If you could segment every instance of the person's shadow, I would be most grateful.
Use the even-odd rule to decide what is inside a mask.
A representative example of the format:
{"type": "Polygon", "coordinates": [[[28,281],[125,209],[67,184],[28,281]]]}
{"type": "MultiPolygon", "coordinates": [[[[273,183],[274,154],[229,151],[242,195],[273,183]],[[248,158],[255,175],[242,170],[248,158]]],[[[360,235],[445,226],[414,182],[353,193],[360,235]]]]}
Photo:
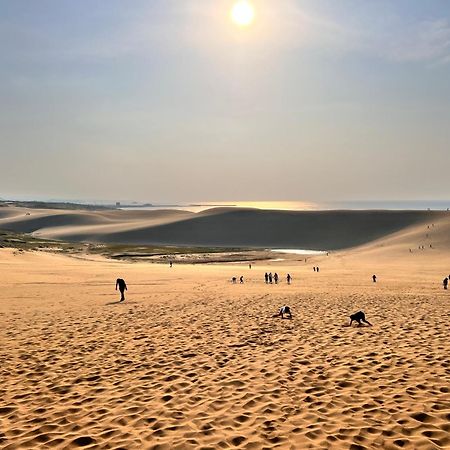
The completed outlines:
{"type": "Polygon", "coordinates": [[[130,301],[126,300],[128,301],[117,301],[106,303],[105,306],[117,305],[121,304],[130,305],[138,303],[134,301],[130,301]]]}

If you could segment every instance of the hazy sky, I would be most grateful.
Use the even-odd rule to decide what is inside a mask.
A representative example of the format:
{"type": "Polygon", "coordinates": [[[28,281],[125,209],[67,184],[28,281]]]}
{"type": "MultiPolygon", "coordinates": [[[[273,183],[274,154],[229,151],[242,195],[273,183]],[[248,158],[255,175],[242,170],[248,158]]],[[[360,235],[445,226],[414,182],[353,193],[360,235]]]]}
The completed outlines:
{"type": "Polygon", "coordinates": [[[154,202],[240,200],[449,199],[450,195],[450,6],[449,0],[252,0],[257,17],[249,28],[238,28],[229,18],[232,0],[38,0],[0,0],[0,197],[136,200],[154,202]]]}

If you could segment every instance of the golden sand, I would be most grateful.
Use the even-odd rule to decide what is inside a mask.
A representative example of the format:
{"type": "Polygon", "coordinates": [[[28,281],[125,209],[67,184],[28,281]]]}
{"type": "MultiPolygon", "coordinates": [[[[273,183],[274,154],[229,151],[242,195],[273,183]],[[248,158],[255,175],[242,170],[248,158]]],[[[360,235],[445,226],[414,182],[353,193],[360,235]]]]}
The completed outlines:
{"type": "Polygon", "coordinates": [[[306,263],[293,260],[277,263],[258,263],[250,270],[247,265],[163,265],[80,259],[61,255],[0,249],[2,296],[0,303],[0,449],[71,449],[78,448],[113,449],[373,449],[450,449],[450,291],[442,290],[442,279],[450,270],[450,253],[447,248],[409,252],[407,247],[418,239],[412,230],[410,239],[404,242],[404,234],[362,249],[312,258],[306,263]],[[374,327],[347,328],[349,314],[362,309],[374,327]],[[115,279],[120,276],[129,283],[126,302],[118,304],[119,295],[114,291],[115,279]],[[285,303],[293,308],[293,321],[271,317],[285,303]],[[281,274],[280,285],[265,285],[263,275],[267,270],[281,274]],[[231,284],[231,276],[245,275],[245,284],[231,284]],[[294,283],[288,287],[284,277],[289,271],[294,283]],[[320,265],[320,273],[313,273],[312,265],[320,265]],[[376,273],[379,281],[373,284],[371,274],[376,273]]]}

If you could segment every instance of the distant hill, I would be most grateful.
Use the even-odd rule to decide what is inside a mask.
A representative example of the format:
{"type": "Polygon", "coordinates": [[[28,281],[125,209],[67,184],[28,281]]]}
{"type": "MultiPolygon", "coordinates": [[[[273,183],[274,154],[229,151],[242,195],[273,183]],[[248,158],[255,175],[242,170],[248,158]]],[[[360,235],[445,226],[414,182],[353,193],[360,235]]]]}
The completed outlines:
{"type": "Polygon", "coordinates": [[[21,232],[33,233],[41,238],[59,239],[71,242],[84,242],[192,246],[317,249],[332,250],[353,247],[368,243],[415,225],[432,222],[448,216],[447,212],[425,211],[282,211],[230,208],[215,208],[196,214],[178,210],[134,211],[113,210],[85,211],[60,211],[53,209],[32,209],[12,207],[3,209],[0,213],[0,228],[21,232]]]}

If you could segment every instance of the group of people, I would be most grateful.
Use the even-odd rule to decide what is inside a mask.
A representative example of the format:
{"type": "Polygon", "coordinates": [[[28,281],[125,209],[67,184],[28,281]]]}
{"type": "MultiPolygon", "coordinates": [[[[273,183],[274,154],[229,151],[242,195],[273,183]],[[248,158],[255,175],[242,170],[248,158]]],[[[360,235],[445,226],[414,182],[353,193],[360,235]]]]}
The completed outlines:
{"type": "MultiPolygon", "coordinates": [[[[350,324],[347,326],[352,326],[354,321],[358,323],[358,326],[362,326],[363,322],[371,326],[373,325],[366,320],[364,312],[360,311],[350,316],[350,324]]],[[[119,302],[125,301],[125,291],[127,290],[127,286],[125,280],[119,277],[116,281],[115,289],[120,291],[121,296],[119,302]]],[[[272,317],[281,317],[283,320],[285,315],[290,319],[293,319],[291,308],[286,305],[280,308],[277,314],[272,317]]],[[[448,282],[450,275],[444,281],[444,288],[447,289],[448,282]]],[[[291,278],[290,274],[287,274],[287,279],[289,285],[292,278],[291,278]]],[[[240,278],[240,283],[244,283],[244,278],[242,275],[240,278]]],[[[233,283],[236,283],[237,279],[236,276],[232,278],[233,283]]],[[[276,274],[276,284],[278,280],[278,276],[275,272],[274,276],[274,280],[276,274]]],[[[269,274],[266,273],[266,279],[269,280],[269,274]]]]}
{"type": "Polygon", "coordinates": [[[317,266],[314,266],[313,269],[314,272],[319,272],[320,270],[321,269],[317,266]]]}
{"type": "MultiPolygon", "coordinates": [[[[239,279],[240,284],[243,284],[244,282],[244,277],[242,276],[240,276],[239,279]]],[[[232,277],[231,281],[232,281],[233,284],[236,284],[237,280],[237,277],[232,277]]]]}
{"type": "MultiPolygon", "coordinates": [[[[266,272],[264,276],[265,282],[267,284],[274,284],[272,283],[278,284],[279,280],[279,275],[276,273],[272,274],[271,272],[269,273],[266,272]]],[[[292,276],[288,273],[286,276],[286,278],[287,284],[291,284],[292,278],[292,276]]]]}

